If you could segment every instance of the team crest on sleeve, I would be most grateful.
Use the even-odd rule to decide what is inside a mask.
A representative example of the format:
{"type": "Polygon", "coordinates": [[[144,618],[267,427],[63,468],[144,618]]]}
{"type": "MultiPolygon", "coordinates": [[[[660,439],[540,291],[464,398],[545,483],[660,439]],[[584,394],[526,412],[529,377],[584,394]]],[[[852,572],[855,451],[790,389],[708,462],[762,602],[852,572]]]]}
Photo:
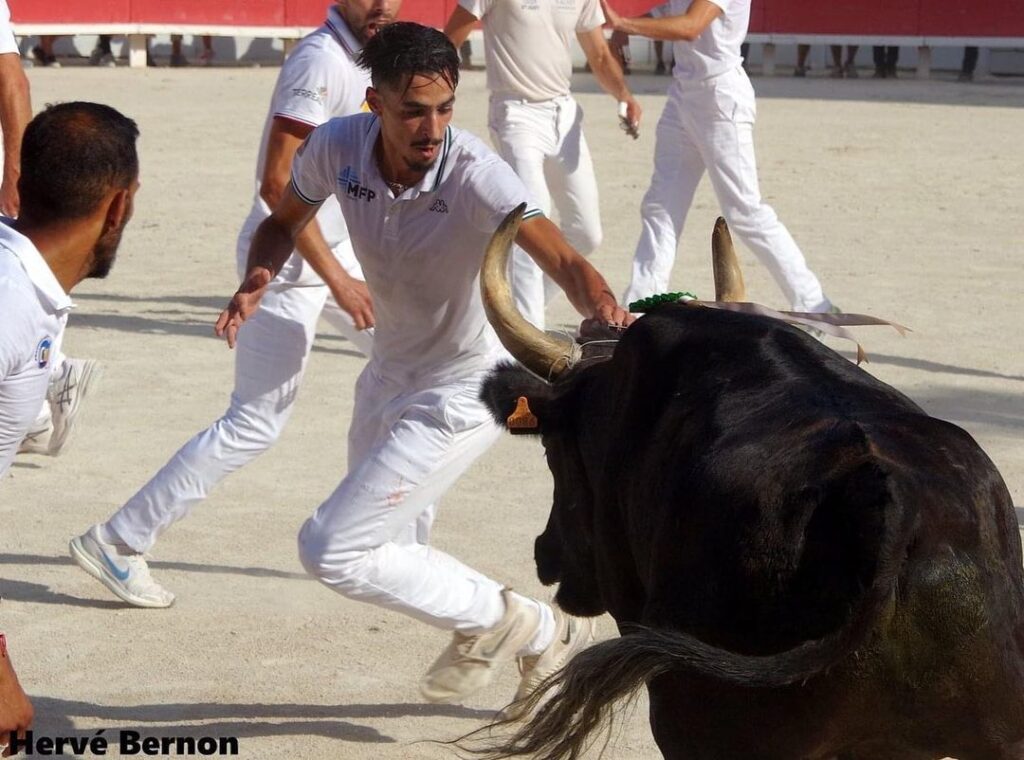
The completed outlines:
{"type": "Polygon", "coordinates": [[[371,189],[361,184],[358,174],[354,168],[350,166],[346,166],[338,176],[338,181],[340,188],[346,197],[371,201],[376,197],[377,193],[371,189]]]}
{"type": "Polygon", "coordinates": [[[34,359],[39,369],[44,368],[49,364],[52,347],[52,338],[49,335],[40,341],[35,350],[34,359]]]}

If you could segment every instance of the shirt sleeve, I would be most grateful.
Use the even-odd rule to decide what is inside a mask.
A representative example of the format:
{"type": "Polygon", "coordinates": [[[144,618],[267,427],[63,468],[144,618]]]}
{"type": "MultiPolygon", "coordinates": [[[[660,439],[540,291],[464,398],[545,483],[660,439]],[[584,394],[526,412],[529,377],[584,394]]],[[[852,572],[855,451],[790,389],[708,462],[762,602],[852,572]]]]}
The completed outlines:
{"type": "Polygon", "coordinates": [[[471,195],[470,222],[477,229],[489,234],[493,233],[509,212],[521,203],[526,202],[527,206],[524,219],[542,215],[541,210],[522,181],[508,164],[496,156],[481,162],[476,171],[467,178],[474,191],[471,195]]]}
{"type": "Polygon", "coordinates": [[[606,20],[600,5],[599,0],[584,0],[579,16],[576,27],[576,31],[581,33],[589,31],[595,28],[603,26],[606,20]]]}
{"type": "Polygon", "coordinates": [[[331,83],[330,62],[328,55],[316,55],[316,48],[307,48],[286,59],[279,75],[274,94],[272,107],[274,116],[280,116],[315,126],[325,123],[331,118],[328,87],[331,83]]]}
{"type": "Polygon", "coordinates": [[[458,0],[458,5],[478,19],[482,19],[489,10],[492,4],[492,0],[458,0]]]}
{"type": "Polygon", "coordinates": [[[17,44],[10,22],[10,14],[9,9],[5,0],[0,0],[0,54],[20,53],[17,44]]]}
{"type": "Polygon", "coordinates": [[[331,149],[331,134],[338,120],[333,120],[314,129],[298,149],[292,162],[291,177],[291,184],[296,193],[302,200],[311,205],[317,205],[327,199],[334,191],[334,178],[337,173],[333,165],[333,153],[331,149]]]}

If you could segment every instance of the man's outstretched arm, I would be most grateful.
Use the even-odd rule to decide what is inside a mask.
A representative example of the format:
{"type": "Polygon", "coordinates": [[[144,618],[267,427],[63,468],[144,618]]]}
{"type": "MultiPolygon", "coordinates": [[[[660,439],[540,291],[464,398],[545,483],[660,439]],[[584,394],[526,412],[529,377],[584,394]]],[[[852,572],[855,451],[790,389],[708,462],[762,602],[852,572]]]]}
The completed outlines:
{"type": "MultiPolygon", "coordinates": [[[[291,254],[297,237],[315,215],[322,203],[308,203],[299,196],[290,184],[288,191],[281,199],[270,216],[259,225],[251,241],[245,278],[226,308],[221,313],[215,325],[216,334],[227,339],[229,347],[234,348],[237,338],[237,333],[243,322],[255,313],[267,285],[272,281],[291,254]]],[[[330,260],[337,269],[342,270],[341,264],[331,255],[330,260]]]]}
{"type": "Polygon", "coordinates": [[[639,127],[642,109],[628,87],[621,67],[609,47],[600,26],[585,32],[578,33],[577,38],[590,64],[591,69],[600,85],[619,102],[626,104],[626,119],[630,127],[635,131],[639,127]]]}
{"type": "Polygon", "coordinates": [[[692,41],[697,39],[722,12],[722,8],[709,0],[694,0],[684,14],[657,18],[646,16],[630,18],[623,17],[614,10],[607,0],[601,0],[602,5],[607,21],[616,31],[645,36],[652,39],[673,41],[677,40],[692,41]]]}
{"type": "Polygon", "coordinates": [[[595,319],[611,325],[626,325],[633,321],[633,316],[620,306],[603,276],[580,254],[567,242],[557,226],[544,216],[536,216],[522,222],[515,241],[535,260],[542,270],[556,282],[566,294],[574,308],[587,319],[595,319]]]}

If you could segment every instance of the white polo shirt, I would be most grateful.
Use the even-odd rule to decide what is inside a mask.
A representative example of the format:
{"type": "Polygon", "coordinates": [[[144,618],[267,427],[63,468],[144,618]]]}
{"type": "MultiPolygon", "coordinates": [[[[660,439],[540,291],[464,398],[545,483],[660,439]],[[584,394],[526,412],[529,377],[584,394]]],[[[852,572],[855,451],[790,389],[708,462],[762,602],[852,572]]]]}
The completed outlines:
{"type": "Polygon", "coordinates": [[[459,5],[482,22],[488,90],[495,95],[520,98],[530,101],[544,101],[569,94],[572,71],[571,47],[574,36],[601,26],[605,19],[598,0],[459,0],[459,5]]]}
{"type": "Polygon", "coordinates": [[[10,22],[10,12],[6,0],[0,0],[0,54],[19,54],[19,50],[10,22]]]}
{"type": "Polygon", "coordinates": [[[59,283],[49,266],[30,240],[8,226],[11,220],[0,218],[0,351],[0,478],[7,471],[25,434],[36,417],[44,401],[51,370],[48,360],[56,354],[72,302],[59,283]]]}
{"type": "Polygon", "coordinates": [[[330,120],[311,134],[293,161],[292,185],[299,196],[313,205],[336,195],[347,222],[355,252],[373,299],[376,324],[372,362],[378,375],[411,388],[421,388],[460,377],[491,366],[497,355],[499,343],[485,316],[479,292],[479,272],[489,239],[508,212],[522,202],[528,202],[527,218],[541,213],[514,171],[475,136],[449,125],[438,159],[419,184],[395,198],[380,175],[374,152],[380,129],[379,119],[371,113],[330,120]]]}
{"type": "MultiPolygon", "coordinates": [[[[366,89],[370,84],[369,72],[357,66],[354,61],[362,47],[342,18],[335,5],[331,5],[325,24],[301,40],[283,64],[276,83],[261,140],[257,163],[253,205],[240,234],[241,239],[248,241],[260,223],[271,214],[271,210],[260,195],[268,139],[273,119],[279,116],[316,127],[334,117],[354,114],[364,110],[366,89]]],[[[337,202],[331,197],[318,211],[317,220],[326,242],[332,249],[348,239],[348,232],[337,202]]],[[[302,266],[297,252],[281,273],[301,272],[301,280],[320,281],[311,267],[302,266]]]]}
{"type": "MultiPolygon", "coordinates": [[[[751,0],[710,0],[723,11],[695,41],[680,40],[673,43],[674,66],[673,76],[686,81],[701,81],[735,69],[743,64],[740,49],[748,32],[751,0]]],[[[691,0],[671,0],[651,10],[650,15],[655,18],[685,14],[691,4],[691,0]]]]}

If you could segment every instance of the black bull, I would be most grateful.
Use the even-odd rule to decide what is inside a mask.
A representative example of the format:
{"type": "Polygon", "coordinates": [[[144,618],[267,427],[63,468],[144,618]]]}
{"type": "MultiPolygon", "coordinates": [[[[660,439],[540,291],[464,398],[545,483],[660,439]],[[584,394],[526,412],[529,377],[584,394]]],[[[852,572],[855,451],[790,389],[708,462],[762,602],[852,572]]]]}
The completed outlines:
{"type": "Polygon", "coordinates": [[[659,308],[627,329],[608,360],[585,361],[552,384],[511,365],[494,371],[482,396],[500,422],[511,413],[519,396],[529,398],[554,479],[553,507],[547,527],[536,543],[537,572],[544,583],[559,583],[556,599],[567,612],[587,616],[610,612],[624,635],[581,652],[548,686],[553,698],[496,753],[569,758],[612,713],[612,703],[647,683],[653,736],[666,758],[962,758],[1023,758],[1024,754],[1024,589],[1020,540],[1009,493],[992,462],[965,430],[926,415],[916,404],[797,329],[773,319],[676,304],[659,308]]]}

